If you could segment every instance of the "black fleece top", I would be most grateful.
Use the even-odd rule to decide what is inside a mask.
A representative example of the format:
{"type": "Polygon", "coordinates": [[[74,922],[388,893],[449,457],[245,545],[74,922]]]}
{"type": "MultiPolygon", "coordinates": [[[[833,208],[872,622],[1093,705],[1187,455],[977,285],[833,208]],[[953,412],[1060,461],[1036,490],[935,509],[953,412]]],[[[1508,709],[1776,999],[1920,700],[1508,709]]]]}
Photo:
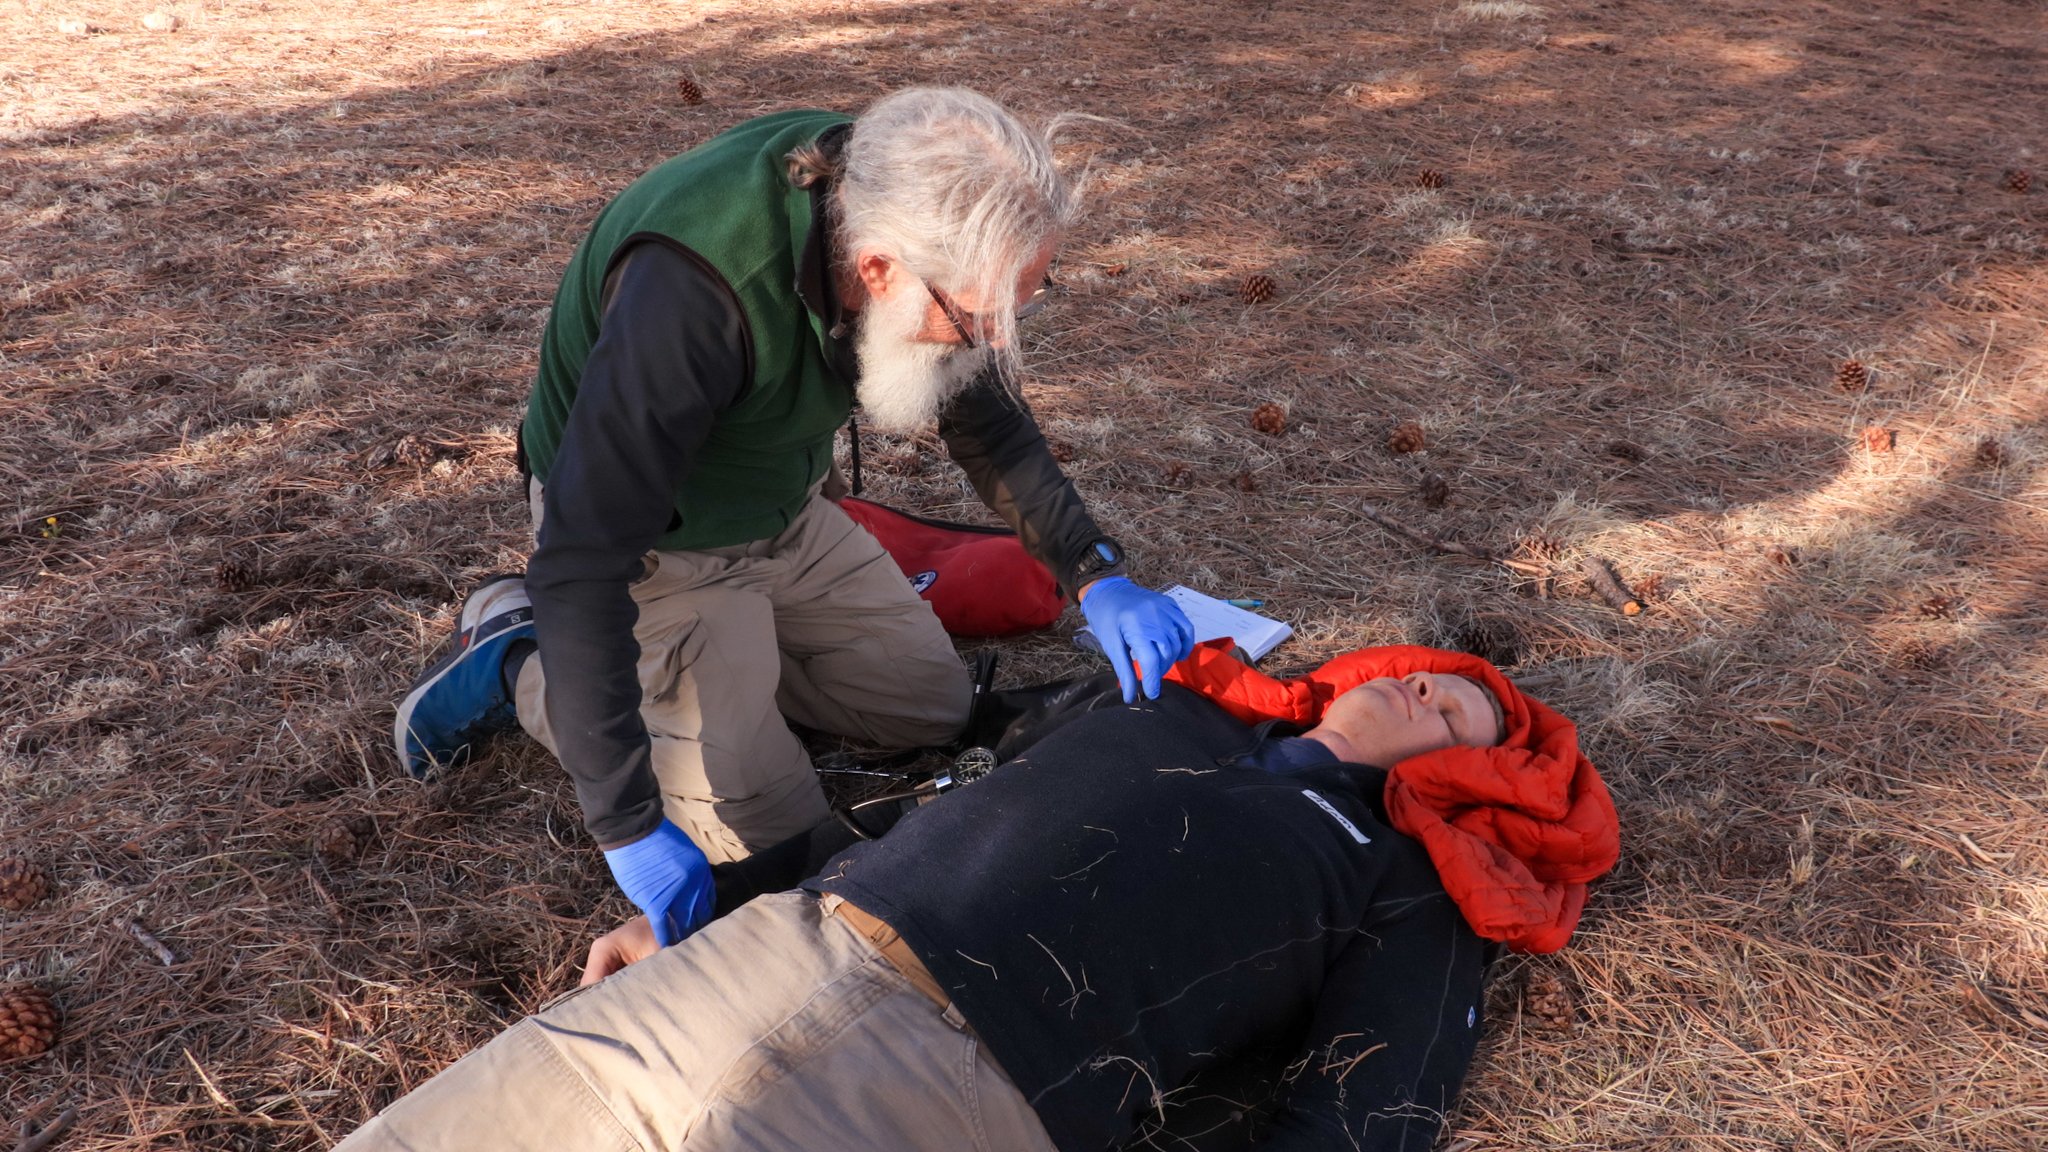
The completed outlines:
{"type": "MultiPolygon", "coordinates": [[[[747,324],[728,287],[693,259],[663,242],[633,244],[608,277],[600,333],[591,351],[545,490],[543,529],[527,571],[540,651],[548,671],[548,705],[563,764],[574,780],[586,827],[603,844],[625,842],[652,830],[663,812],[640,707],[635,607],[628,588],[657,537],[672,527],[674,499],[720,412],[738,399],[748,377],[747,324]]],[[[1024,402],[987,373],[941,412],[939,431],[951,455],[984,501],[1009,524],[1073,597],[1081,555],[1102,534],[1054,459],[1024,402]]],[[[821,237],[814,235],[799,296],[837,331],[845,332],[821,237]]],[[[850,379],[858,375],[849,337],[840,337],[829,351],[850,379]]]]}
{"type": "Polygon", "coordinates": [[[919,956],[1067,1152],[1110,1148],[1202,1095],[1188,1085],[1251,1054],[1283,1051],[1289,1071],[1259,1148],[1430,1148],[1476,1043],[1483,948],[1443,889],[1422,847],[1386,826],[1378,800],[1386,773],[1275,748],[1193,692],[1168,684],[1158,701],[1091,712],[1071,721],[980,781],[907,815],[885,838],[851,847],[806,888],[837,894],[892,925],[919,956]]]}

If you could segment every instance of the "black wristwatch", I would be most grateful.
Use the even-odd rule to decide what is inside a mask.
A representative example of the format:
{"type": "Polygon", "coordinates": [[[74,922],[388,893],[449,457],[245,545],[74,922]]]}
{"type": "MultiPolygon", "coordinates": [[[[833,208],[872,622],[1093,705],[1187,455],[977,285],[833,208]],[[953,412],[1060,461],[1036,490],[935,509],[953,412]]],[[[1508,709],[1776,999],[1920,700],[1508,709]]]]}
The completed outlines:
{"type": "Polygon", "coordinates": [[[1123,550],[1115,540],[1107,537],[1099,537],[1088,545],[1076,562],[1074,568],[1074,583],[1077,588],[1103,576],[1123,573],[1125,558],[1123,550]]]}

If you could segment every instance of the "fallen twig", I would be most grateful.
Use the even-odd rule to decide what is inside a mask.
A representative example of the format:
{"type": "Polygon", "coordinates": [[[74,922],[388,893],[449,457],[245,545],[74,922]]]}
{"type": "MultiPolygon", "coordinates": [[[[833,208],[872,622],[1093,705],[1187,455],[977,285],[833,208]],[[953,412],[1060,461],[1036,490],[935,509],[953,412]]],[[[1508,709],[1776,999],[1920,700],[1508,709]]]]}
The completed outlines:
{"type": "Polygon", "coordinates": [[[1595,591],[1611,606],[1626,616],[1639,615],[1643,607],[1637,598],[1621,581],[1607,561],[1597,556],[1587,555],[1581,567],[1595,591]]]}
{"type": "Polygon", "coordinates": [[[137,920],[131,919],[125,923],[126,930],[140,943],[149,950],[166,966],[174,966],[177,962],[177,958],[173,950],[145,928],[137,920]]]}
{"type": "Polygon", "coordinates": [[[15,1152],[42,1152],[53,1145],[75,1122],[78,1114],[76,1107],[67,1107],[48,1125],[35,1132],[30,1121],[23,1121],[20,1142],[16,1145],[15,1152]]]}
{"type": "Polygon", "coordinates": [[[1958,833],[1958,838],[1962,845],[1977,862],[1986,866],[1995,867],[2014,858],[2015,853],[1995,853],[1987,851],[1979,846],[1968,835],[1958,833]]]}
{"type": "Polygon", "coordinates": [[[1979,1011],[1987,1020],[1996,1025],[2017,1022],[2036,1029],[2048,1029],[2048,1019],[2022,1005],[2016,1003],[2005,994],[1982,982],[1967,976],[1962,976],[1956,981],[1963,1000],[1979,1011]]]}
{"type": "Polygon", "coordinates": [[[183,1053],[188,1062],[199,1077],[203,1088],[216,1105],[232,1113],[240,1114],[240,1111],[233,1102],[218,1086],[187,1047],[183,1053]]]}
{"type": "Polygon", "coordinates": [[[1384,529],[1424,548],[1432,553],[1462,556],[1490,563],[1504,563],[1498,556],[1486,549],[1437,538],[1408,527],[1390,518],[1370,504],[1361,504],[1360,509],[1367,518],[1384,529]]]}

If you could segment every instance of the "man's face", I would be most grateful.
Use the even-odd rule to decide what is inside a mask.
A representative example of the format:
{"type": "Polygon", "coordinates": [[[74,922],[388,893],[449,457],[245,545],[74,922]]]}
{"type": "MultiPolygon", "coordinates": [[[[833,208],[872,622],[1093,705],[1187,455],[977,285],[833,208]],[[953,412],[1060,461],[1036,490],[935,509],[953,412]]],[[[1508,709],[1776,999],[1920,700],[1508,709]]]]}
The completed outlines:
{"type": "MultiPolygon", "coordinates": [[[[881,256],[862,255],[855,265],[868,299],[856,319],[855,349],[862,371],[857,393],[868,421],[879,430],[908,434],[930,425],[943,405],[987,365],[993,334],[983,331],[978,315],[987,305],[970,293],[947,297],[954,309],[951,317],[927,285],[900,263],[881,256]],[[963,325],[976,344],[971,349],[962,338],[963,325]]],[[[1027,301],[1043,282],[1054,252],[1049,245],[1019,279],[1017,303],[1027,301]]]]}
{"type": "Polygon", "coordinates": [[[1358,760],[1388,769],[1409,757],[1458,745],[1489,748],[1505,738],[1487,692],[1472,680],[1459,675],[1417,672],[1404,677],[1375,679],[1348,691],[1333,700],[1322,717],[1322,725],[1338,729],[1350,743],[1358,760]]]}
{"type": "MultiPolygon", "coordinates": [[[[975,345],[1005,346],[1000,333],[991,330],[979,317],[991,304],[970,293],[952,294],[944,292],[934,285],[926,285],[924,319],[916,338],[922,341],[947,345],[956,349],[963,348],[970,342],[962,337],[970,337],[975,345]]],[[[1013,307],[1022,308],[1046,282],[1051,264],[1056,254],[1056,246],[1048,244],[1037,253],[1032,263],[1022,272],[1014,289],[1013,307]]]]}

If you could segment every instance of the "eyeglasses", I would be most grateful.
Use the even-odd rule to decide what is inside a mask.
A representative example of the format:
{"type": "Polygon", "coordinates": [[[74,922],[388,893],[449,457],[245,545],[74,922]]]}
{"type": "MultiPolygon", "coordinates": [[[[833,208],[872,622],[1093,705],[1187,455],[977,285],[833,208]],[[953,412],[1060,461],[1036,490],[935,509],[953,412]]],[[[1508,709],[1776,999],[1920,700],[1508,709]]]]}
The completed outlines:
{"type": "MultiPolygon", "coordinates": [[[[972,333],[983,328],[983,322],[977,314],[967,312],[957,307],[950,298],[925,279],[924,284],[930,297],[937,303],[954,328],[964,347],[971,350],[980,346],[972,333]]],[[[1021,321],[1038,313],[1046,304],[1052,282],[1049,275],[1022,306],[1018,306],[1014,319],[1021,321]]]]}

